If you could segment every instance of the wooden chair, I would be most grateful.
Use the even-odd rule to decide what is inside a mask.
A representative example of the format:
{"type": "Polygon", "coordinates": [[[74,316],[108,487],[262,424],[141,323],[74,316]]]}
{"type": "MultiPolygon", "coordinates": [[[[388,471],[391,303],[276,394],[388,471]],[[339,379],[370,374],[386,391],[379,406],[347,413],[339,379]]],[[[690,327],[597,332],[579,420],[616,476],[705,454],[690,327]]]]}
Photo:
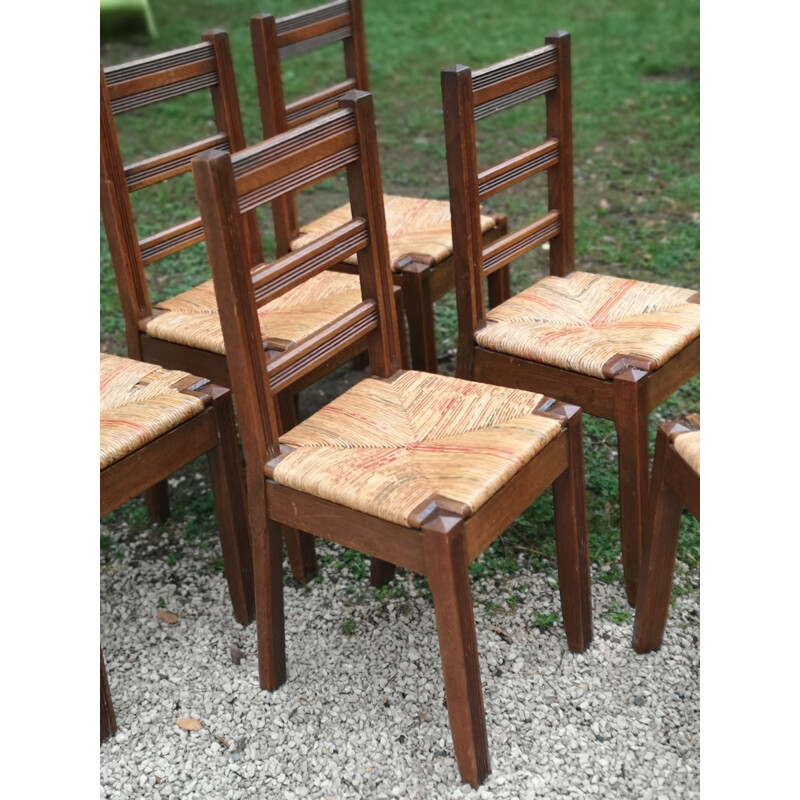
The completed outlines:
{"type": "Polygon", "coordinates": [[[664,422],[658,428],[651,484],[648,522],[645,532],[642,561],[639,580],[639,595],[634,624],[633,645],[637,652],[642,653],[660,649],[668,615],[677,549],[681,512],[684,507],[699,521],[700,515],[700,415],[692,415],[678,422],[664,422]]]}
{"type": "MultiPolygon", "coordinates": [[[[230,391],[182,371],[173,371],[138,361],[106,354],[100,354],[100,515],[105,515],[200,456],[208,454],[215,507],[226,577],[236,620],[245,626],[253,620],[255,611],[253,575],[244,492],[230,391]]],[[[101,650],[101,740],[117,729],[101,650]]]]}
{"type": "MultiPolygon", "coordinates": [[[[101,70],[101,198],[103,217],[125,322],[129,357],[199,374],[223,386],[230,385],[225,350],[211,279],[156,305],[151,302],[148,274],[156,261],[203,241],[203,229],[199,217],[139,239],[130,196],[133,192],[190,171],[190,158],[215,147],[238,152],[245,144],[228,37],[223,30],[204,33],[200,44],[101,70]],[[217,133],[197,142],[124,166],[114,119],[119,114],[201,90],[210,90],[217,133]]],[[[264,352],[281,352],[336,318],[361,298],[357,276],[325,271],[264,309],[259,331],[264,352]]],[[[287,531],[286,541],[294,577],[303,582],[317,571],[312,537],[287,531]]],[[[295,393],[357,354],[347,352],[297,381],[289,382],[281,402],[286,427],[291,427],[297,419],[293,399],[295,393]]],[[[245,220],[251,264],[264,261],[257,217],[252,212],[245,220]]],[[[147,504],[153,518],[164,518],[168,512],[164,488],[149,495],[147,504]]]]}
{"type": "Polygon", "coordinates": [[[260,683],[272,691],[286,680],[280,527],[301,525],[311,533],[370,555],[374,562],[394,564],[426,574],[433,594],[451,727],[460,774],[474,786],[490,771],[468,566],[548,485],[554,485],[561,597],[567,640],[572,651],[583,651],[591,641],[592,631],[580,411],[537,394],[478,384],[428,373],[400,370],[381,189],[371,95],[354,90],[340,101],[340,109],[239,153],[204,153],[192,165],[230,366],[247,469],[247,490],[254,555],[260,683]],[[248,273],[240,268],[247,251],[246,216],[257,204],[273,201],[346,167],[353,218],[318,241],[248,273]],[[345,315],[291,349],[266,361],[258,343],[258,309],[276,296],[352,254],[357,254],[363,297],[345,315]],[[302,374],[358,341],[366,342],[373,374],[290,431],[280,436],[278,394],[291,376],[302,374]]]}
{"type": "Polygon", "coordinates": [[[572,171],[572,138],[569,34],[561,32],[548,36],[542,48],[480,70],[458,65],[441,73],[453,226],[459,330],[457,372],[460,377],[515,387],[534,387],[566,402],[579,404],[588,414],[614,420],[618,437],[622,555],[628,601],[635,606],[643,524],[646,517],[648,481],[648,414],[699,370],[700,296],[693,291],[632,280],[575,271],[572,171]],[[546,97],[547,140],[504,162],[478,171],[475,121],[538,96],[546,97]],[[482,248],[479,232],[479,204],[487,197],[547,169],[549,210],[540,218],[482,248]],[[486,313],[482,280],[525,253],[549,241],[550,275],[486,313]]]}
{"type": "MultiPolygon", "coordinates": [[[[252,43],[264,137],[268,138],[288,130],[335,108],[337,100],[346,92],[353,89],[369,91],[369,82],[365,32],[361,0],[342,0],[278,19],[268,14],[255,15],[250,21],[252,43]],[[345,79],[308,97],[286,104],[281,69],[283,61],[340,41],[344,46],[345,79]]],[[[453,288],[452,245],[449,204],[445,201],[385,194],[384,205],[388,236],[392,279],[402,290],[410,337],[411,364],[415,368],[437,373],[438,365],[433,302],[453,288]]],[[[345,205],[318,219],[300,225],[295,196],[288,195],[272,203],[278,255],[285,254],[312,241],[350,219],[350,209],[345,205]]],[[[505,217],[487,212],[480,215],[481,234],[488,242],[506,229],[505,217]]],[[[497,304],[510,296],[508,270],[493,275],[489,288],[492,303],[497,304]]],[[[355,271],[355,258],[351,257],[342,267],[355,271]]]]}

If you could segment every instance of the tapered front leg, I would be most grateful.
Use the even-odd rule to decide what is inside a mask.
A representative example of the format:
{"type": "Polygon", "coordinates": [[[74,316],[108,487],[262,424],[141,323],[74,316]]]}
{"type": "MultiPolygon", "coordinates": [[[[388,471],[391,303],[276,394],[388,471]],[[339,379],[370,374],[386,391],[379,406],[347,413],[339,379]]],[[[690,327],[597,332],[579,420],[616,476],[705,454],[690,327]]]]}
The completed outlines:
{"type": "Polygon", "coordinates": [[[463,522],[457,517],[442,513],[423,525],[423,542],[429,583],[433,596],[444,677],[447,704],[456,757],[462,779],[476,788],[490,771],[490,766],[477,646],[467,559],[463,539],[463,522]]]}
{"type": "Polygon", "coordinates": [[[654,456],[648,523],[644,536],[642,562],[640,572],[637,604],[634,624],[633,645],[636,652],[643,653],[660,649],[669,609],[681,516],[683,505],[665,481],[664,471],[665,459],[669,446],[668,435],[659,428],[654,456]]]}
{"type": "Polygon", "coordinates": [[[642,536],[647,514],[649,468],[648,433],[648,414],[645,392],[645,371],[629,367],[614,378],[615,406],[615,423],[618,439],[621,535],[622,559],[627,598],[630,605],[636,607],[642,536]]]}
{"type": "Polygon", "coordinates": [[[565,629],[569,648],[574,652],[583,652],[591,643],[593,636],[590,569],[585,491],[582,425],[582,414],[577,406],[559,405],[549,411],[562,415],[565,421],[564,434],[567,438],[568,466],[566,471],[553,482],[559,585],[565,629]]]}
{"type": "Polygon", "coordinates": [[[103,655],[101,647],[100,656],[100,740],[101,742],[116,732],[117,726],[103,655]]]}

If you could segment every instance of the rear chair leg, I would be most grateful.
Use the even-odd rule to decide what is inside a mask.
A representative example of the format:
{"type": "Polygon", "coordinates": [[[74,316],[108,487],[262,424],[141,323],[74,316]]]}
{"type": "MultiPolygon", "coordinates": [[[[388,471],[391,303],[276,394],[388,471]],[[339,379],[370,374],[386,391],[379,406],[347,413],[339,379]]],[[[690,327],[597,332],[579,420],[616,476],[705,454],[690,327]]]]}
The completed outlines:
{"type": "Polygon", "coordinates": [[[117,726],[111,696],[102,650],[101,647],[100,654],[100,740],[101,742],[116,732],[117,726]]]}
{"type": "Polygon", "coordinates": [[[152,522],[157,523],[163,523],[169,518],[170,512],[168,486],[167,480],[165,479],[144,491],[145,504],[148,515],[152,522]]]}
{"type": "MultiPolygon", "coordinates": [[[[303,584],[317,574],[318,570],[314,540],[311,534],[288,527],[284,529],[287,554],[293,578],[303,584]]],[[[292,429],[297,423],[296,395],[285,391],[280,393],[278,397],[282,418],[282,432],[292,429]]]]}
{"type": "Polygon", "coordinates": [[[461,518],[445,513],[441,513],[423,525],[423,542],[428,580],[433,596],[444,677],[446,698],[457,763],[463,780],[476,788],[490,771],[489,755],[471,594],[466,553],[463,538],[463,524],[461,518]]]}
{"type": "Polygon", "coordinates": [[[236,620],[243,625],[248,625],[255,617],[255,607],[252,558],[239,448],[236,436],[232,403],[230,392],[215,396],[213,400],[218,430],[219,444],[208,453],[211,481],[226,577],[236,620]]]}

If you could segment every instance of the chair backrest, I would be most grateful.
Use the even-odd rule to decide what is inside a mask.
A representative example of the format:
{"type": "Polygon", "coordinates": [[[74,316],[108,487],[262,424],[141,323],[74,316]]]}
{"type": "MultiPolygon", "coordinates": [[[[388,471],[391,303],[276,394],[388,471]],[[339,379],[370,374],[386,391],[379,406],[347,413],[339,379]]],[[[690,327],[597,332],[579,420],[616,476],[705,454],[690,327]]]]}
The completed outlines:
{"type": "MultiPolygon", "coordinates": [[[[354,89],[369,92],[369,84],[365,35],[361,0],[342,0],[278,19],[268,14],[257,14],[250,19],[251,36],[264,138],[275,136],[332,110],[343,95],[354,89]],[[344,81],[327,86],[313,94],[286,104],[280,62],[339,42],[343,44],[345,77],[344,81]]],[[[299,235],[299,224],[294,196],[288,195],[272,204],[277,253],[289,253],[291,241],[299,235]]]]}
{"type": "MultiPolygon", "coordinates": [[[[130,197],[132,192],[190,171],[191,158],[213,148],[235,151],[243,149],[245,142],[228,37],[224,31],[214,30],[203,34],[202,43],[117,66],[101,69],[101,207],[126,326],[129,356],[139,358],[138,321],[152,313],[145,271],[147,265],[202,241],[204,237],[200,218],[196,217],[145,238],[138,238],[130,197]],[[210,89],[217,134],[126,166],[120,150],[114,117],[122,113],[205,89],[210,89]]],[[[254,213],[247,223],[254,263],[262,258],[257,220],[254,213]]]]}
{"type": "Polygon", "coordinates": [[[354,91],[340,101],[338,110],[238,153],[208,152],[195,159],[192,166],[226,348],[231,385],[237,400],[237,411],[249,474],[262,474],[265,461],[279,453],[279,391],[354,344],[366,338],[372,371],[377,377],[390,377],[400,367],[399,340],[388,261],[388,250],[371,94],[354,91]],[[304,248],[245,272],[240,267],[248,246],[243,221],[246,214],[261,205],[346,169],[353,219],[304,248]],[[272,300],[356,252],[363,300],[350,310],[294,346],[271,358],[265,357],[259,329],[258,310],[272,300]]]}
{"type": "Polygon", "coordinates": [[[484,278],[544,242],[550,241],[550,271],[552,275],[565,276],[574,270],[574,246],[570,64],[570,38],[568,33],[558,32],[548,36],[544,47],[479,70],[459,65],[443,71],[441,75],[451,209],[459,321],[459,347],[472,348],[474,331],[485,324],[484,278]],[[514,157],[478,172],[475,121],[543,95],[546,103],[546,140],[514,157]],[[481,201],[543,170],[548,172],[548,212],[541,217],[483,247],[479,218],[481,201]]]}

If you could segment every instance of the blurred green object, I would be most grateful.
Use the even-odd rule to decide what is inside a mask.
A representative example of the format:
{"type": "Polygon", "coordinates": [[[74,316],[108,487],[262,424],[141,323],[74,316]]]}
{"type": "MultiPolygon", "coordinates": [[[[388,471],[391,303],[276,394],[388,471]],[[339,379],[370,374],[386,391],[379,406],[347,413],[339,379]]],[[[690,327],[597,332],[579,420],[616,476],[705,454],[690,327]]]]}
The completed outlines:
{"type": "Polygon", "coordinates": [[[116,36],[145,33],[153,39],[158,35],[148,0],[100,0],[100,31],[101,41],[116,36]]]}

